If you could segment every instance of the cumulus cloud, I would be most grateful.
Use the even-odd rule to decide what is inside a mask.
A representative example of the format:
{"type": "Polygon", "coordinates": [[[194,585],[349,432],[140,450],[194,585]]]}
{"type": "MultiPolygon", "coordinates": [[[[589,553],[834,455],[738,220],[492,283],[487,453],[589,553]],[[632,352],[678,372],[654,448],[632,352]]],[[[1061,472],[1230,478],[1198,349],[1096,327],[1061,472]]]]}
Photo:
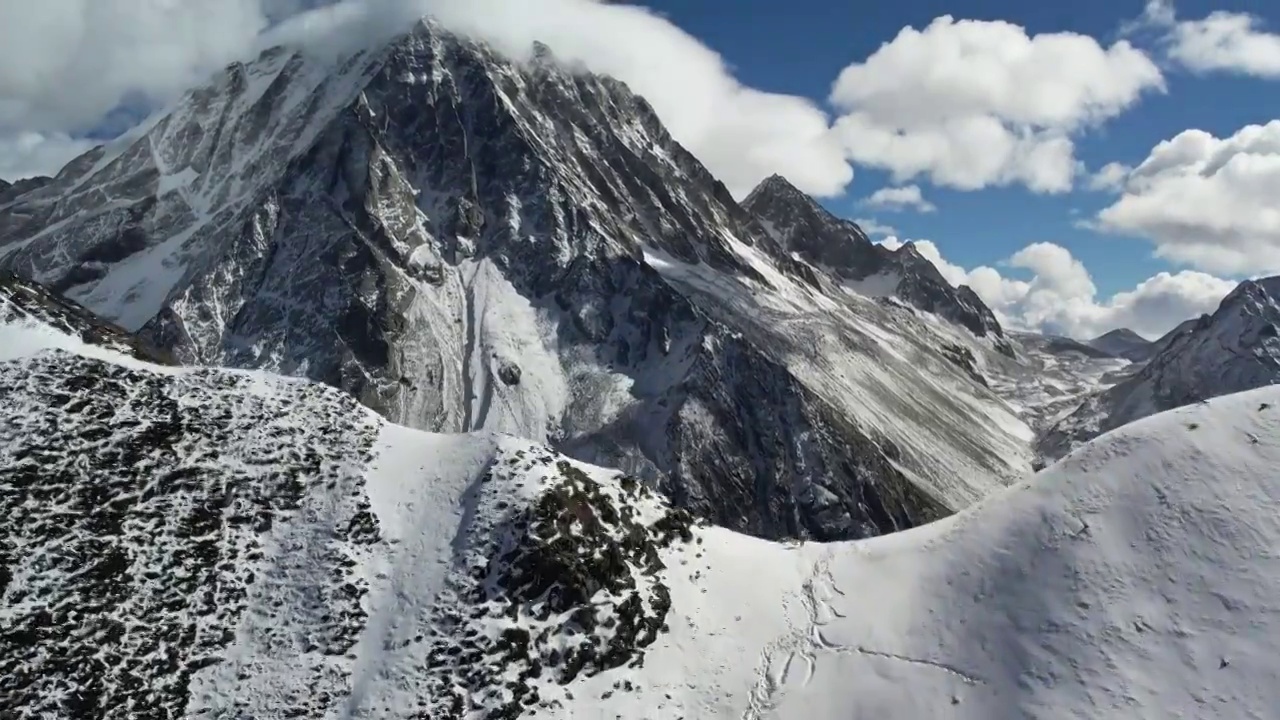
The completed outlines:
{"type": "Polygon", "coordinates": [[[71,0],[41,3],[24,0],[0,0],[0,138],[12,138],[19,133],[81,133],[132,94],[162,104],[232,60],[250,57],[265,44],[283,40],[302,44],[377,43],[407,29],[414,20],[430,13],[452,30],[483,38],[511,54],[528,53],[534,39],[547,43],[563,60],[618,77],[647,98],[673,134],[739,197],[769,174],[779,172],[803,190],[822,197],[839,194],[852,178],[852,169],[830,129],[830,118],[812,102],[798,97],[755,90],[738,83],[720,56],[667,20],[643,8],[584,0],[347,0],[190,0],[160,3],[153,0],[71,0]]]}
{"type": "Polygon", "coordinates": [[[1227,138],[1219,138],[1202,130],[1188,130],[1155,146],[1147,158],[1127,175],[1120,195],[1093,220],[1093,227],[1105,231],[1146,238],[1155,244],[1157,256],[1205,271],[1233,275],[1270,274],[1280,272],[1280,153],[1280,119],[1264,125],[1248,125],[1227,138]]]}
{"type": "Polygon", "coordinates": [[[1280,78],[1280,33],[1268,30],[1261,19],[1248,13],[1216,11],[1199,20],[1178,20],[1173,4],[1167,0],[1150,0],[1139,20],[1126,26],[1125,32],[1136,32],[1150,27],[1164,31],[1164,41],[1170,59],[1195,72],[1205,73],[1218,71],[1231,72],[1266,78],[1280,78]]]}
{"type": "MultiPolygon", "coordinates": [[[[994,267],[984,266],[968,269],[946,260],[936,244],[927,240],[915,240],[915,247],[954,285],[969,285],[997,315],[1004,325],[1011,328],[1059,334],[1080,339],[1089,339],[1114,329],[1126,327],[1151,339],[1157,338],[1184,320],[1213,310],[1235,286],[1234,282],[1196,271],[1161,272],[1139,283],[1131,290],[1119,292],[1108,298],[1099,298],[1095,283],[1085,266],[1064,247],[1046,241],[1029,245],[1005,260],[1001,266],[1030,272],[1030,280],[1008,278],[994,267]]],[[[894,250],[904,244],[897,237],[890,237],[881,243],[894,250]]]]}
{"type": "Polygon", "coordinates": [[[883,236],[896,235],[898,231],[892,226],[884,224],[873,218],[858,218],[853,221],[869,236],[883,236]]]}
{"type": "Polygon", "coordinates": [[[1021,184],[1037,192],[1056,193],[1071,189],[1077,169],[1072,135],[1119,114],[1137,102],[1144,92],[1164,90],[1162,73],[1144,53],[1123,40],[1105,48],[1091,37],[1072,33],[1028,34],[1021,26],[999,21],[958,20],[944,15],[921,30],[907,27],[865,60],[845,68],[832,88],[831,101],[844,112],[835,127],[852,160],[891,171],[897,183],[919,177],[957,189],[974,190],[989,186],[1021,184]]]}
{"type": "Polygon", "coordinates": [[[1121,189],[1132,168],[1122,163],[1116,162],[1109,162],[1089,177],[1087,185],[1088,189],[1095,190],[1115,191],[1121,189]]]}
{"type": "Polygon", "coordinates": [[[160,3],[153,0],[67,0],[60,2],[30,2],[26,0],[0,0],[0,131],[69,132],[88,129],[132,92],[154,97],[168,97],[203,79],[210,70],[251,53],[266,22],[258,0],[192,0],[160,3]]]}
{"type": "Polygon", "coordinates": [[[869,207],[893,211],[912,209],[925,213],[930,213],[936,211],[936,206],[925,199],[919,186],[913,184],[904,186],[881,188],[863,200],[863,204],[869,207]]]}

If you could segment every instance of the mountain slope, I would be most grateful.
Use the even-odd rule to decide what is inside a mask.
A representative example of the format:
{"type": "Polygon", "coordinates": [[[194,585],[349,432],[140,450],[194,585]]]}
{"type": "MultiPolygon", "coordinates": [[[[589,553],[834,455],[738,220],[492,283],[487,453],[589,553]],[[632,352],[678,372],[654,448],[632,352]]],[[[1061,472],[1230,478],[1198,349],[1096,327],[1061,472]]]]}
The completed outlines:
{"type": "Polygon", "coordinates": [[[1280,574],[1272,550],[1280,538],[1280,388],[1263,388],[1148,418],[1099,439],[1036,477],[934,525],[864,542],[778,544],[695,523],[621,474],[569,461],[536,443],[482,434],[438,436],[387,424],[336,390],[263,374],[159,367],[25,321],[0,325],[0,468],[0,704],[15,717],[123,718],[184,716],[445,718],[668,717],[729,718],[1051,718],[1159,716],[1264,716],[1280,702],[1280,664],[1275,660],[1280,574]]]}
{"type": "Polygon", "coordinates": [[[545,49],[530,65],[519,65],[426,22],[381,51],[353,56],[337,70],[279,48],[192,93],[135,141],[90,151],[46,183],[0,198],[0,266],[46,284],[188,363],[266,370],[338,386],[393,422],[435,432],[496,431],[532,438],[586,461],[618,467],[660,486],[680,504],[736,528],[767,537],[858,537],[912,526],[946,514],[1027,473],[1030,431],[984,384],[985,345],[968,333],[895,304],[869,302],[785,251],[692,156],[671,139],[647,104],[615,80],[560,69],[545,49]]]}
{"type": "Polygon", "coordinates": [[[856,223],[835,216],[779,175],[764,180],[743,202],[743,207],[761,220],[767,231],[785,250],[848,281],[857,292],[873,296],[892,295],[921,310],[934,313],[969,330],[979,337],[987,338],[1004,353],[1011,354],[1011,349],[995,316],[968,286],[953,288],[935,267],[909,243],[893,251],[873,243],[856,223]]]}
{"type": "Polygon", "coordinates": [[[1126,328],[1120,328],[1106,333],[1087,342],[1089,346],[1115,356],[1135,361],[1145,360],[1153,354],[1155,343],[1144,338],[1133,331],[1126,328]]]}
{"type": "Polygon", "coordinates": [[[1013,331],[1009,338],[1016,348],[1017,361],[993,365],[990,374],[992,388],[1003,397],[1037,433],[1042,433],[1088,397],[1113,386],[1138,369],[1134,364],[1069,338],[1013,331]]]}
{"type": "Polygon", "coordinates": [[[1186,320],[1181,323],[1152,343],[1150,355],[1154,356],[1165,349],[1172,343],[1174,339],[1191,330],[1203,322],[1207,322],[1208,315],[1203,315],[1199,317],[1186,320]]]}
{"type": "Polygon", "coordinates": [[[164,364],[172,364],[171,358],[122,328],[103,320],[78,304],[61,297],[42,286],[0,271],[0,323],[23,321],[47,325],[62,332],[79,336],[83,342],[108,347],[136,358],[164,364]]]}
{"type": "Polygon", "coordinates": [[[1224,299],[1214,314],[1181,326],[1167,339],[1167,345],[1131,377],[1090,398],[1048,430],[1037,442],[1037,449],[1047,458],[1059,457],[1081,442],[1148,415],[1219,396],[1280,382],[1280,277],[1245,281],[1224,299]]]}
{"type": "Polygon", "coordinates": [[[515,717],[526,706],[550,707],[574,680],[639,662],[663,629],[670,602],[661,550],[692,540],[690,516],[671,509],[638,482],[564,459],[539,444],[488,435],[432,435],[389,425],[335,389],[256,373],[170,368],[142,362],[27,320],[0,324],[0,468],[0,703],[7,717],[133,718],[190,716],[319,717],[338,712],[409,718],[515,717]]]}
{"type": "Polygon", "coordinates": [[[769,607],[790,607],[776,641],[742,642],[736,651],[747,654],[760,647],[757,686],[744,717],[837,719],[866,715],[894,718],[989,718],[1266,717],[1280,700],[1280,668],[1271,649],[1277,638],[1277,562],[1272,548],[1280,537],[1280,486],[1272,470],[1280,460],[1280,389],[1269,388],[1226,397],[1137,422],[1091,443],[1031,480],[933,526],[862,543],[807,547],[790,553],[809,561],[800,579],[765,569],[788,554],[755,563],[758,587],[774,576],[792,592],[764,598],[733,627],[762,627],[769,607]]]}

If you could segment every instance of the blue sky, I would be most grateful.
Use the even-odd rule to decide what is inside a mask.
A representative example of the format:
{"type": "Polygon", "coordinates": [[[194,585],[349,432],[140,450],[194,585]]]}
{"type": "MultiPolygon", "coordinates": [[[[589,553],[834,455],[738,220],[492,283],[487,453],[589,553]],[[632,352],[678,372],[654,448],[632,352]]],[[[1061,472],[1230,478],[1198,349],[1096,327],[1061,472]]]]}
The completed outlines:
{"type": "Polygon", "coordinates": [[[1008,326],[1086,337],[1125,325],[1153,338],[1190,316],[1210,311],[1241,278],[1280,272],[1280,2],[1269,0],[1087,0],[1048,4],[1013,0],[904,0],[883,4],[835,0],[649,0],[642,6],[590,0],[226,0],[222,2],[0,2],[0,178],[52,173],[77,154],[138,122],[150,108],[162,108],[233,60],[250,60],[267,44],[282,42],[306,46],[383,44],[424,14],[516,57],[526,56],[533,40],[544,41],[572,66],[617,76],[649,100],[670,131],[740,198],[769,173],[781,173],[841,215],[860,220],[888,244],[913,240],[953,283],[971,285],[1008,326]]]}
{"type": "MultiPolygon", "coordinates": [[[[1018,0],[901,0],[868,10],[868,4],[836,0],[742,0],[735,4],[650,0],[646,4],[721,53],[743,83],[762,89],[806,96],[825,106],[835,76],[848,64],[865,58],[907,26],[923,27],[939,15],[982,20],[1002,20],[1023,26],[1030,34],[1064,32],[1087,34],[1106,44],[1118,40],[1121,24],[1143,14],[1143,2],[1132,0],[1077,0],[1070,3],[1035,3],[1018,0]]],[[[886,171],[860,167],[846,194],[823,202],[832,212],[852,218],[872,217],[898,230],[903,237],[933,239],[950,260],[966,267],[995,263],[1034,241],[1062,243],[1088,267],[1101,296],[1123,291],[1161,270],[1176,270],[1179,266],[1153,256],[1151,243],[1076,228],[1075,221],[1106,206],[1108,196],[1082,188],[1063,195],[1036,194],[1020,187],[964,192],[921,183],[926,198],[938,207],[937,213],[879,212],[858,205],[858,200],[891,183],[886,171]]],[[[1132,108],[1077,140],[1077,156],[1093,169],[1114,161],[1139,164],[1156,143],[1194,127],[1224,138],[1246,124],[1261,124],[1280,116],[1280,84],[1252,77],[1228,74],[1198,75],[1172,66],[1166,70],[1168,93],[1148,95],[1132,108]]],[[[1215,10],[1252,13],[1280,31],[1280,2],[1269,0],[1181,1],[1176,8],[1180,16],[1200,18],[1215,10]]]]}

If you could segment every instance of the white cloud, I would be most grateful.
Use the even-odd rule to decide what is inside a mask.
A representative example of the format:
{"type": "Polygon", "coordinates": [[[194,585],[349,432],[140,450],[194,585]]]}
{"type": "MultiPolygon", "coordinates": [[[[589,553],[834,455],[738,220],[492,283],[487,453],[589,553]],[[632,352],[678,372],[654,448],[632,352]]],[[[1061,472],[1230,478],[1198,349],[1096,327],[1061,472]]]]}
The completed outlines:
{"type": "Polygon", "coordinates": [[[11,135],[0,134],[0,178],[15,180],[40,175],[51,175],[68,162],[97,144],[92,141],[73,138],[61,133],[47,135],[33,132],[22,132],[11,135]]]}
{"type": "Polygon", "coordinates": [[[1116,191],[1123,187],[1124,183],[1132,169],[1128,166],[1118,162],[1109,162],[1089,177],[1087,185],[1088,189],[1095,190],[1116,191]]]}
{"type": "Polygon", "coordinates": [[[1049,33],[1029,36],[1023,28],[1006,22],[959,20],[944,15],[920,31],[908,26],[864,61],[845,68],[834,85],[830,100],[845,112],[835,127],[849,154],[856,162],[887,169],[898,183],[921,176],[939,184],[972,191],[989,186],[1021,184],[1037,192],[1061,192],[1071,189],[1077,169],[1072,135],[1121,113],[1148,91],[1164,90],[1160,69],[1142,52],[1124,40],[1105,48],[1091,37],[1069,33],[1049,33]]]}
{"type": "Polygon", "coordinates": [[[184,2],[156,2],[152,0],[65,0],[57,2],[31,2],[27,0],[0,0],[0,131],[66,132],[87,129],[131,93],[152,97],[167,97],[196,83],[214,69],[251,53],[266,22],[258,0],[188,0],[184,2]]]}
{"type": "Polygon", "coordinates": [[[880,188],[862,202],[869,207],[878,208],[892,211],[910,209],[914,209],[923,213],[931,213],[937,209],[935,205],[925,199],[919,186],[913,184],[904,186],[880,188]]]}
{"type": "Polygon", "coordinates": [[[1146,6],[1141,19],[1124,27],[1129,32],[1145,28],[1156,28],[1164,31],[1169,58],[1195,72],[1227,71],[1266,78],[1280,78],[1280,33],[1268,31],[1260,18],[1247,13],[1222,11],[1214,11],[1202,19],[1179,21],[1172,3],[1167,0],[1151,0],[1146,6]]]}
{"type": "Polygon", "coordinates": [[[883,236],[896,235],[898,231],[892,226],[884,224],[873,218],[858,218],[853,221],[869,236],[883,236]]]}
{"type": "Polygon", "coordinates": [[[852,170],[830,129],[829,117],[810,101],[794,96],[762,92],[739,84],[718,54],[662,17],[639,7],[580,0],[346,0],[326,8],[324,0],[187,0],[178,3],[149,0],[66,0],[59,2],[0,0],[0,143],[22,132],[62,133],[83,131],[132,93],[163,103],[231,60],[251,56],[264,41],[260,34],[272,20],[290,19],[269,33],[269,40],[287,39],[312,44],[381,42],[408,28],[414,19],[431,13],[450,29],[481,37],[512,54],[528,53],[533,39],[545,41],[561,59],[618,77],[647,98],[672,133],[739,197],[772,172],[781,173],[803,190],[822,197],[839,194],[852,178],[852,170]]]}
{"type": "Polygon", "coordinates": [[[1280,271],[1280,119],[1267,124],[1246,126],[1230,137],[1219,138],[1200,130],[1188,130],[1158,144],[1141,164],[1131,171],[1118,198],[1099,213],[1092,224],[1096,229],[1147,238],[1155,244],[1157,256],[1210,272],[1234,275],[1271,274],[1280,271]]]}
{"type": "MultiPolygon", "coordinates": [[[[999,270],[988,266],[967,269],[946,260],[934,242],[916,239],[915,246],[954,285],[968,284],[991,308],[1006,327],[1044,332],[1088,339],[1124,326],[1151,339],[1159,337],[1182,321],[1216,309],[1222,298],[1236,286],[1234,282],[1196,271],[1161,272],[1139,283],[1131,290],[1117,293],[1108,298],[1099,298],[1096,286],[1084,265],[1065,248],[1052,243],[1037,243],[1027,246],[1003,262],[1005,266],[1031,272],[1031,279],[1025,280],[1005,277],[999,270]]],[[[892,236],[881,243],[894,250],[904,243],[892,236]]]]}

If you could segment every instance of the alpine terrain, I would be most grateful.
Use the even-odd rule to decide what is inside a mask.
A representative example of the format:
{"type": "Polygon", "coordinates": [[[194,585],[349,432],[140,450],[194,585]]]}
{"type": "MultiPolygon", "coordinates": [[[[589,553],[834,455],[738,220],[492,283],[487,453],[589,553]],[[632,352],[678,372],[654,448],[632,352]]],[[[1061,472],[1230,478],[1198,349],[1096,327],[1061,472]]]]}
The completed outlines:
{"type": "Polygon", "coordinates": [[[1146,416],[1223,395],[1280,383],[1280,277],[1244,281],[1222,301],[1216,312],[1180,326],[1156,344],[1159,351],[1134,374],[1100,393],[1090,396],[1072,412],[1058,421],[1039,438],[1037,448],[1046,458],[1056,458],[1088,439],[1146,416]]]}
{"type": "Polygon", "coordinates": [[[425,19],[386,46],[340,57],[279,46],[227,69],[136,129],[75,159],[55,176],[0,183],[0,718],[513,720],[517,718],[708,719],[1270,717],[1280,705],[1280,476],[1280,277],[1242,283],[1217,309],[1153,343],[1122,329],[1087,342],[1008,329],[970,287],[955,287],[911,242],[891,251],[775,174],[740,202],[668,133],[649,104],[619,81],[564,64],[541,43],[516,59],[425,19]]]}
{"type": "Polygon", "coordinates": [[[1280,572],[1273,550],[1280,536],[1280,387],[1217,398],[1136,422],[1082,447],[1049,469],[927,527],[859,542],[775,543],[700,523],[630,476],[573,461],[540,443],[486,433],[438,435],[390,424],[335,388],[258,372],[173,367],[138,358],[127,342],[61,304],[31,302],[27,285],[8,282],[0,301],[0,532],[0,711],[13,718],[307,717],[324,718],[892,718],[1265,717],[1280,701],[1274,646],[1280,631],[1280,572]],[[15,294],[35,312],[11,310],[15,294]]]}
{"type": "Polygon", "coordinates": [[[891,253],[869,243],[856,227],[814,217],[816,205],[778,177],[764,182],[744,207],[667,133],[647,103],[614,79],[564,70],[545,46],[522,64],[425,21],[383,50],[351,55],[340,64],[280,47],[227,70],[147,128],[75,159],[55,177],[24,181],[0,193],[0,267],[74,300],[183,364],[262,370],[310,379],[344,390],[392,422],[433,432],[503,432],[529,438],[580,460],[623,469],[702,517],[760,537],[855,538],[911,527],[943,516],[1027,475],[1032,459],[1030,426],[991,388],[988,376],[1008,372],[1014,351],[989,309],[967,288],[954,289],[911,247],[891,253]]]}

